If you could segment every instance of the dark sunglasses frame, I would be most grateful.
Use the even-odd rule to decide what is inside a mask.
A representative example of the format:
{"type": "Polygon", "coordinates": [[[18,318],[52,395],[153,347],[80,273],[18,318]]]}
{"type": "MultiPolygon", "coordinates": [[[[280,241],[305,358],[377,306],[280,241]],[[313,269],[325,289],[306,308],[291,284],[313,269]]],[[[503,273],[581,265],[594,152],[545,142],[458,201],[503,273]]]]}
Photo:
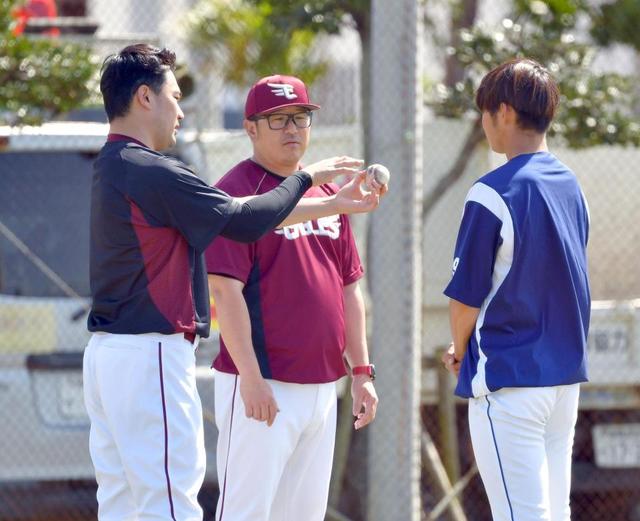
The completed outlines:
{"type": "Polygon", "coordinates": [[[262,119],[266,119],[269,127],[272,130],[281,130],[287,127],[292,120],[296,128],[302,129],[311,127],[313,116],[313,112],[309,111],[302,111],[298,112],[289,114],[283,113],[273,113],[260,116],[254,116],[249,120],[256,121],[262,119]],[[286,120],[283,126],[273,127],[271,118],[275,116],[285,116],[286,120]],[[295,119],[296,116],[303,115],[301,114],[307,115],[309,119],[308,120],[308,124],[302,126],[297,123],[295,119]]]}

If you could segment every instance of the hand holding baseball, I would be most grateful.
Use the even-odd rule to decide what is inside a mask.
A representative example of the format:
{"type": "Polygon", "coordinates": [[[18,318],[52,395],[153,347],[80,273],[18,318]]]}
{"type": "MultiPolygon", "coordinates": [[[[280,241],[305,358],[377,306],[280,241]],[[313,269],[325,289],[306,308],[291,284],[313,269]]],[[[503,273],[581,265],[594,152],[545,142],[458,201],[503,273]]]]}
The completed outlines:
{"type": "Polygon", "coordinates": [[[335,177],[342,175],[352,178],[359,173],[364,163],[362,160],[353,158],[348,156],[339,156],[325,159],[307,166],[303,170],[311,175],[314,186],[325,184],[333,181],[335,177]]]}
{"type": "Polygon", "coordinates": [[[367,167],[363,188],[369,192],[375,192],[380,195],[384,195],[388,189],[388,183],[390,179],[390,172],[384,165],[378,164],[372,164],[367,167]]]}
{"type": "Polygon", "coordinates": [[[361,171],[340,189],[336,194],[334,200],[336,207],[337,213],[346,214],[370,212],[378,207],[381,192],[377,190],[371,191],[364,191],[363,187],[366,175],[366,171],[361,171]]]}

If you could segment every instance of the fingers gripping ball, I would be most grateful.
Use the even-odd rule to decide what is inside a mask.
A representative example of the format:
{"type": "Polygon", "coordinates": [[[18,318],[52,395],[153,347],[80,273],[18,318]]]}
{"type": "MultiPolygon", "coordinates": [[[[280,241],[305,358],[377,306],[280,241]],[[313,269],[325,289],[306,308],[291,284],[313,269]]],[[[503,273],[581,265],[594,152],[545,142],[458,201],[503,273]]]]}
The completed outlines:
{"type": "Polygon", "coordinates": [[[379,185],[387,185],[390,179],[390,173],[388,169],[384,166],[380,164],[373,164],[367,167],[365,182],[365,186],[370,192],[372,188],[371,184],[374,179],[379,185]]]}

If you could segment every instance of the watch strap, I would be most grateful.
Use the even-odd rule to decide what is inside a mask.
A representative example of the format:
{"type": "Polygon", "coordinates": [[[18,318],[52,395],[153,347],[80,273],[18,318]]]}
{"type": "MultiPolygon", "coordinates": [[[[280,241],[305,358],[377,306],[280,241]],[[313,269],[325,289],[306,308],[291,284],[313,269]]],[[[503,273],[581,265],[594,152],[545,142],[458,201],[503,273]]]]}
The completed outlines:
{"type": "Polygon", "coordinates": [[[369,365],[355,366],[351,368],[351,373],[353,376],[358,375],[368,375],[373,381],[375,378],[375,368],[374,364],[367,364],[369,365]]]}

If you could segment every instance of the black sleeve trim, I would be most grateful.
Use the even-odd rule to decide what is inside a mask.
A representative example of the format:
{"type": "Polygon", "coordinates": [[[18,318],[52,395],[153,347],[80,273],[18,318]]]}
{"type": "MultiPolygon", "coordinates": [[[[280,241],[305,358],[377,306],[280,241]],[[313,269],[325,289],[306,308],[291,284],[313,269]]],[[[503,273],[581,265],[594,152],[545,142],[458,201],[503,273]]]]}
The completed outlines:
{"type": "Polygon", "coordinates": [[[307,172],[299,171],[283,180],[279,186],[264,194],[255,197],[239,206],[219,235],[240,242],[254,242],[266,233],[279,225],[289,214],[312,184],[312,178],[307,172]]]}

